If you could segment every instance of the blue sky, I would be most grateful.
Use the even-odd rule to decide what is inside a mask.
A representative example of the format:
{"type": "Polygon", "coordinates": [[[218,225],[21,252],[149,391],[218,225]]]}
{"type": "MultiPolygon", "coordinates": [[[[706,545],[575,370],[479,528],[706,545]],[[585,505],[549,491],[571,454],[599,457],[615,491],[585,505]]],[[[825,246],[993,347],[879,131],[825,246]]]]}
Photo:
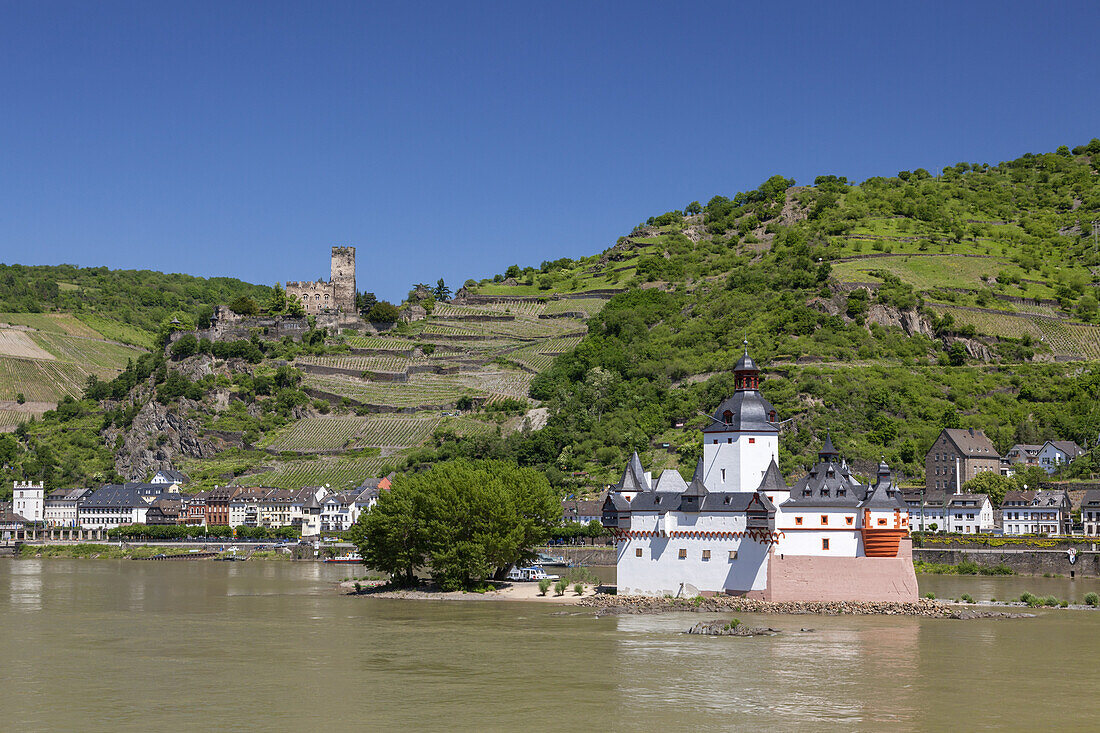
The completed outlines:
{"type": "Polygon", "coordinates": [[[1100,10],[1096,2],[1022,3],[460,3],[0,2],[0,262],[102,266],[233,276],[262,283],[327,276],[330,245],[357,246],[359,287],[397,300],[417,281],[459,283],[523,264],[599,252],[644,218],[699,200],[752,188],[776,172],[806,183],[827,172],[857,180],[919,167],[935,171],[959,161],[996,162],[1100,137],[1100,49],[1094,41],[1100,10]]]}

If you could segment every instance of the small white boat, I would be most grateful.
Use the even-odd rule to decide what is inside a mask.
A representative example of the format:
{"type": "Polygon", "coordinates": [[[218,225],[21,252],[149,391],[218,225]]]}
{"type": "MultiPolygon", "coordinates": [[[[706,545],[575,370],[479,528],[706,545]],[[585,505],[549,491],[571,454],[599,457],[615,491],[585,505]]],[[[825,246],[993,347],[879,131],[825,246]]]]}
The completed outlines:
{"type": "Polygon", "coordinates": [[[527,567],[514,567],[510,569],[506,576],[506,580],[520,582],[546,580],[558,580],[560,576],[552,574],[547,574],[541,567],[533,566],[527,567]]]}
{"type": "Polygon", "coordinates": [[[343,555],[336,556],[331,558],[325,558],[323,562],[330,563],[358,563],[362,562],[362,557],[357,552],[350,552],[343,555]]]}

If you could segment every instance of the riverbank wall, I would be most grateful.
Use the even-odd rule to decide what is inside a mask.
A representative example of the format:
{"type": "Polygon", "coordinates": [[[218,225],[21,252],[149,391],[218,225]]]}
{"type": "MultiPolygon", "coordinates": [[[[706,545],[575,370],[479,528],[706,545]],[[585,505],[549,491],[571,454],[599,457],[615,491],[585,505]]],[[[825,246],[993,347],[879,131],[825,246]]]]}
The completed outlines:
{"type": "Polygon", "coordinates": [[[1070,561],[1070,554],[1064,549],[1039,550],[1035,549],[1022,550],[1016,549],[935,549],[922,548],[913,550],[914,560],[930,563],[956,565],[966,560],[987,567],[1005,565],[1018,575],[1059,575],[1067,577],[1081,577],[1100,578],[1100,551],[1078,550],[1074,562],[1070,561]]]}

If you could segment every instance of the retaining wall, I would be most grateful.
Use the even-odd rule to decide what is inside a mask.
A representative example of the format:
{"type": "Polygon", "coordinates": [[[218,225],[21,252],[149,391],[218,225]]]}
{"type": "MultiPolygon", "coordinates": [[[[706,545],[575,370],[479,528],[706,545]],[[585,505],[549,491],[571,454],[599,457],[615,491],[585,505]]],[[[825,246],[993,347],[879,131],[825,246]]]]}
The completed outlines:
{"type": "Polygon", "coordinates": [[[982,550],[947,549],[915,549],[913,553],[914,559],[929,563],[956,565],[966,560],[988,567],[1006,565],[1019,575],[1033,575],[1056,574],[1068,577],[1100,577],[1100,552],[1078,549],[1075,563],[1070,563],[1068,553],[1060,549],[1044,550],[994,549],[982,550]]]}

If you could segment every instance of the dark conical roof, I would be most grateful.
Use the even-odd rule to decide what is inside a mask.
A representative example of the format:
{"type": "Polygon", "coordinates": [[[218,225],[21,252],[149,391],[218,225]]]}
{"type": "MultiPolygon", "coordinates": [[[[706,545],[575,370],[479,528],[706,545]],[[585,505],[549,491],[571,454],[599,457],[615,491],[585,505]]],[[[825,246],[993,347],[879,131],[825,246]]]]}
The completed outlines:
{"type": "Polygon", "coordinates": [[[649,486],[645,478],[645,473],[639,458],[637,451],[634,451],[621,479],[618,486],[618,491],[633,491],[637,492],[649,490],[649,486]]]}
{"type": "Polygon", "coordinates": [[[707,495],[708,491],[705,486],[704,481],[704,467],[703,460],[700,458],[697,464],[692,480],[684,492],[684,496],[689,497],[702,497],[707,495]]]}
{"type": "Polygon", "coordinates": [[[748,353],[748,342],[744,340],[744,353],[735,366],[734,371],[735,373],[742,372],[759,372],[759,368],[748,353]]]}
{"type": "Polygon", "coordinates": [[[818,454],[820,459],[824,461],[829,458],[834,458],[839,457],[839,451],[835,448],[831,439],[831,434],[827,431],[827,436],[824,444],[818,454]]]}
{"type": "Polygon", "coordinates": [[[756,491],[763,491],[767,490],[778,491],[788,491],[789,489],[773,457],[765,473],[760,486],[756,491]]]}

